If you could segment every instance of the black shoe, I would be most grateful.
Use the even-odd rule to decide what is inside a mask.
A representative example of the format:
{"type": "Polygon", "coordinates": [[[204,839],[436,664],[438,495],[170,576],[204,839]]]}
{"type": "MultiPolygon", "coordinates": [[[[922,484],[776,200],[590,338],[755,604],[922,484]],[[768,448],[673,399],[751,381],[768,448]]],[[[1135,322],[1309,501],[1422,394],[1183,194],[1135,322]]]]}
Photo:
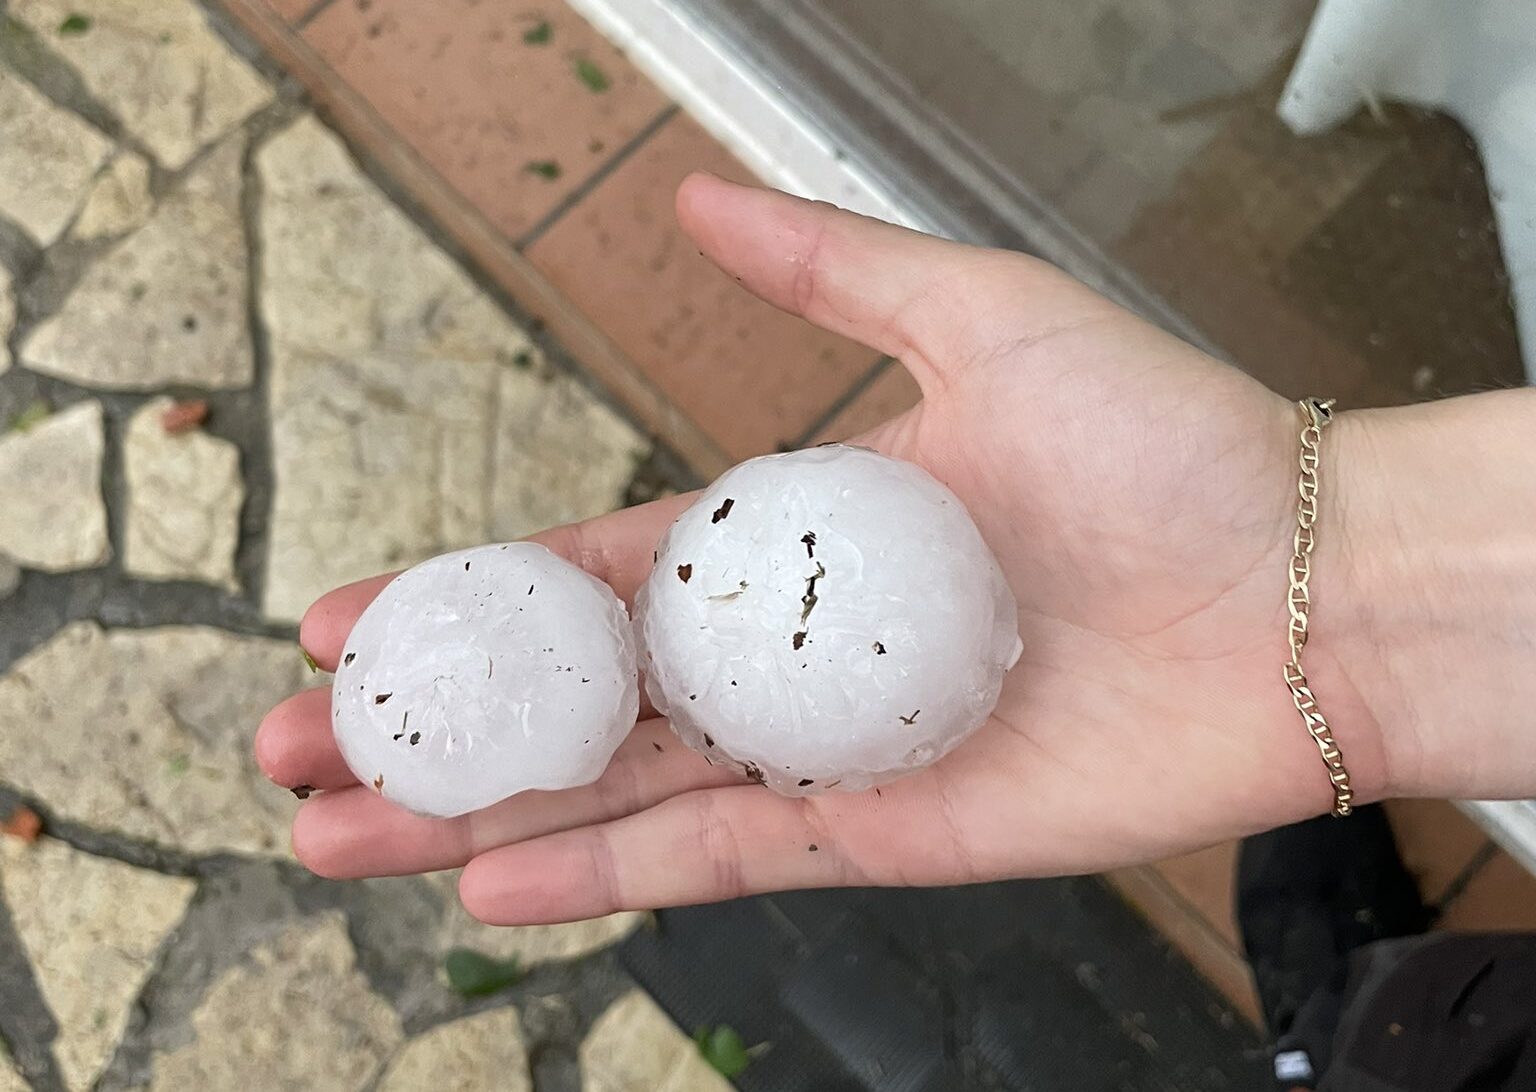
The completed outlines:
{"type": "MultiPolygon", "coordinates": [[[[1349,952],[1378,940],[1426,931],[1433,917],[1398,854],[1386,816],[1379,806],[1361,806],[1345,820],[1325,816],[1244,839],[1237,864],[1237,918],[1269,1032],[1287,1052],[1310,1052],[1317,1071],[1322,1070],[1328,1042],[1290,1043],[1302,1007],[1308,1007],[1308,1039],[1317,1040],[1316,1030],[1337,1007],[1329,1002],[1342,996],[1349,952]]],[[[1304,1086],[1302,1059],[1292,1058],[1288,1082],[1304,1086]]]]}

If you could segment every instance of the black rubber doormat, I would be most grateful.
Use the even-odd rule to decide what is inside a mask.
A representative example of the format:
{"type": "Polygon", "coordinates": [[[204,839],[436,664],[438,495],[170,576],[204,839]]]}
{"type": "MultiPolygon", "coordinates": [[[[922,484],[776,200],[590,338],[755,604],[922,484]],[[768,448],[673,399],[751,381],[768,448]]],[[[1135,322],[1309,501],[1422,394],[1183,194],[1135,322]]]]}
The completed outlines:
{"type": "Polygon", "coordinates": [[[735,1081],[745,1092],[947,1092],[976,1089],[1028,1092],[1242,1092],[1269,1087],[1268,1061],[1260,1039],[1142,920],[1095,878],[1073,878],[930,890],[802,892],[661,912],[656,930],[640,930],[621,949],[624,964],[684,1029],[729,1024],[750,1044],[771,1044],[735,1081]]]}

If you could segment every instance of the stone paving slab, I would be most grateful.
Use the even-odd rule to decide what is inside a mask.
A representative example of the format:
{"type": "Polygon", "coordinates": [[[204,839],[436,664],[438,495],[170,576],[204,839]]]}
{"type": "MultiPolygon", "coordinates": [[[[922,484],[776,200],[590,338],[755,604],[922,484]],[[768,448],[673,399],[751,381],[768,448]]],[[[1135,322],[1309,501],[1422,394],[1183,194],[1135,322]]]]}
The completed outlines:
{"type": "Polygon", "coordinates": [[[149,218],[154,204],[150,189],[151,171],[148,161],[133,152],[125,150],[119,152],[97,178],[87,196],[84,204],[70,229],[70,236],[75,239],[90,240],[123,235],[141,226],[149,218]]]}
{"type": "Polygon", "coordinates": [[[192,1020],[194,1040],[155,1059],[151,1092],[257,1087],[272,1092],[352,1092],[369,1088],[402,1038],[399,1019],[358,970],[343,915],[332,911],[311,920],[298,921],[217,980],[192,1020]]]}
{"type": "Polygon", "coordinates": [[[312,116],[301,117],[271,137],[254,157],[262,186],[263,287],[261,305],[270,335],[276,341],[345,358],[361,353],[390,355],[402,360],[512,361],[531,346],[526,336],[439,247],[361,172],[340,140],[312,116]]]}
{"type": "Polygon", "coordinates": [[[522,537],[544,528],[604,513],[619,506],[626,486],[651,448],[630,424],[573,379],[544,370],[533,375],[516,367],[502,370],[498,381],[497,412],[491,455],[494,470],[486,540],[506,540],[522,537]]]}
{"type": "Polygon", "coordinates": [[[432,555],[484,540],[487,463],[483,443],[491,430],[496,374],[492,361],[438,362],[421,367],[399,359],[354,357],[344,360],[274,343],[272,382],[274,482],[265,610],[273,618],[296,620],[317,596],[342,583],[408,565],[432,555]]]}
{"type": "Polygon", "coordinates": [[[647,994],[637,989],[625,994],[597,1020],[580,1048],[580,1062],[585,1092],[729,1092],[732,1085],[709,1066],[690,1039],[681,1032],[647,994]]]}
{"type": "Polygon", "coordinates": [[[648,444],[621,418],[572,379],[547,370],[525,334],[360,172],[336,137],[306,116],[273,138],[255,157],[265,196],[261,221],[264,268],[261,302],[270,340],[274,496],[264,610],[273,619],[296,620],[316,596],[338,585],[464,546],[514,536],[616,507],[648,444]]]}
{"type": "Polygon", "coordinates": [[[254,352],[246,322],[248,258],[240,205],[242,140],[232,136],[209,153],[164,201],[146,225],[123,240],[90,267],[59,310],[35,327],[21,351],[30,369],[91,387],[126,390],[153,390],[176,382],[211,388],[242,387],[252,382],[254,352]]]}
{"type": "Polygon", "coordinates": [[[51,572],[94,567],[110,556],[106,510],[100,490],[104,447],[102,405],[86,400],[29,425],[0,434],[0,482],[4,491],[4,518],[0,520],[0,551],[25,566],[51,572]]]}
{"type": "Polygon", "coordinates": [[[406,1044],[390,1064],[377,1088],[377,1092],[420,1092],[429,1088],[435,1092],[532,1092],[533,1088],[517,1010],[507,1007],[467,1017],[438,1026],[406,1044]]]}
{"type": "Polygon", "coordinates": [[[37,404],[59,408],[0,439],[0,810],[18,799],[35,804],[50,832],[34,847],[0,838],[0,1037],[17,1049],[15,1065],[0,1050],[0,1092],[27,1087],[20,1067],[43,1088],[269,1089],[578,1088],[578,1046],[590,1025],[631,983],[610,949],[645,919],[636,913],[568,925],[499,930],[472,921],[457,902],[454,876],[329,884],[287,860],[293,799],[261,778],[249,749],[254,726],[276,700],[315,683],[292,642],[291,624],[313,596],[335,584],[459,546],[512,537],[616,507],[639,488],[671,489],[666,457],[583,381],[552,364],[522,326],[377,185],[288,87],[273,89],[215,35],[195,0],[0,0],[9,39],[0,60],[0,405],[7,417],[37,404]],[[529,973],[497,998],[463,999],[446,982],[442,960],[456,946],[519,961],[529,973]],[[206,426],[167,432],[162,415],[187,398],[212,407],[206,426]]]}
{"type": "Polygon", "coordinates": [[[199,580],[236,590],[235,557],[244,489],[240,474],[240,452],[234,444],[194,429],[179,433],[167,432],[164,415],[177,403],[165,396],[146,403],[129,419],[123,442],[127,510],[123,565],[130,574],[158,580],[182,579],[199,580]]]}
{"type": "MultiPolygon", "coordinates": [[[[88,1089],[110,1056],[129,1019],[129,1006],[149,974],[156,951],[182,916],[194,890],[192,881],[139,869],[109,859],[83,854],[49,837],[30,845],[0,836],[0,890],[59,1029],[52,1047],[63,1075],[71,1088],[88,1089]]],[[[5,1066],[0,1065],[0,1088],[4,1087],[5,1066]]]]}
{"type": "Polygon", "coordinates": [[[10,14],[27,25],[76,71],[88,89],[168,168],[176,169],[269,101],[273,93],[263,79],[208,28],[204,14],[195,3],[134,0],[11,0],[10,14]]]}
{"type": "Polygon", "coordinates": [[[0,153],[0,214],[19,225],[41,246],[52,242],[63,230],[75,212],[90,182],[111,153],[111,142],[83,120],[57,106],[29,84],[0,67],[0,133],[5,134],[5,147],[0,153]]]}
{"type": "Polygon", "coordinates": [[[74,623],[17,663],[0,682],[0,725],[17,726],[0,733],[0,769],[6,782],[46,803],[57,815],[93,828],[193,853],[231,852],[288,856],[288,827],[295,803],[261,777],[250,751],[250,736],[261,715],[276,701],[312,681],[293,643],[234,635],[213,628],[188,626],[107,632],[92,623],[74,623]]]}

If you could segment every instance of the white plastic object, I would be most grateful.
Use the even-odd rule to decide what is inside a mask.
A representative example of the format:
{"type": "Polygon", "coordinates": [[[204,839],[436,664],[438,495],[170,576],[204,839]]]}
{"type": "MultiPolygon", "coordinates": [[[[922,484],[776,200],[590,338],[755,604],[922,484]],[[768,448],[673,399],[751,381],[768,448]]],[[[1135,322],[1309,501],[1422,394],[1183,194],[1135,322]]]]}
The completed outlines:
{"type": "Polygon", "coordinates": [[[921,468],[865,449],[831,445],[744,462],[721,477],[673,525],[660,543],[656,565],[636,600],[636,618],[649,697],[690,747],[790,796],[831,789],[858,790],[926,766],[947,753],[986,720],[998,701],[1004,675],[1020,655],[1016,603],[997,562],[960,500],[921,468]]]}
{"type": "Polygon", "coordinates": [[[1277,109],[1283,121],[1298,134],[1318,133],[1339,123],[1376,96],[1443,109],[1458,119],[1476,140],[1481,154],[1511,288],[1519,337],[1529,378],[1536,383],[1536,5],[1529,0],[1321,0],[1277,109]]]}
{"type": "Polygon", "coordinates": [[[432,558],[397,576],[365,610],[346,641],[333,686],[332,712],[334,736],[348,765],[359,781],[409,810],[428,816],[452,817],[483,808],[524,790],[566,788],[590,783],[601,774],[639,713],[633,634],[623,604],[606,585],[537,544],[515,543],[476,547],[432,558]]]}

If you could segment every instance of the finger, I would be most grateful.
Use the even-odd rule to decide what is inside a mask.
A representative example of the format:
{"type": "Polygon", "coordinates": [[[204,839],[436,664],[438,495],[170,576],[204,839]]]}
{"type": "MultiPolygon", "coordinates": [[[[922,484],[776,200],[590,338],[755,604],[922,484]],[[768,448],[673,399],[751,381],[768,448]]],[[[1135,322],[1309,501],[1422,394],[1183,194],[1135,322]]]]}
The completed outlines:
{"type": "Polygon", "coordinates": [[[257,730],[254,748],[259,767],[270,780],[285,788],[307,787],[324,791],[357,783],[335,744],[331,729],[329,688],[314,688],[291,696],[274,707],[263,719],[257,730]]]}
{"type": "Polygon", "coordinates": [[[756,295],[782,309],[904,361],[926,392],[945,381],[947,371],[992,350],[999,340],[1028,342],[1097,314],[1120,314],[1119,309],[1050,264],[1016,253],[961,245],[775,191],[738,185],[708,174],[687,177],[677,193],[678,220],[707,256],[756,295]]]}
{"type": "Polygon", "coordinates": [[[742,783],[739,772],[714,765],[683,746],[662,720],[653,720],[637,727],[616,754],[603,776],[594,784],[556,792],[526,792],[473,814],[450,819],[433,819],[410,814],[362,785],[311,799],[298,811],[293,828],[293,848],[300,861],[317,874],[336,879],[413,873],[459,867],[477,855],[506,844],[584,825],[612,820],[642,810],[675,795],[704,787],[742,783]]]}
{"type": "Polygon", "coordinates": [[[617,821],[577,828],[492,850],[469,861],[460,880],[460,898],[469,912],[484,923],[501,925],[563,922],[602,916],[622,908],[646,909],[703,903],[787,888],[859,884],[862,878],[833,847],[805,801],[781,797],[761,787],[751,785],[691,792],[617,821]]]}
{"type": "MultiPolygon", "coordinates": [[[[529,541],[539,543],[609,584],[626,604],[631,604],[636,591],[651,569],[657,543],[667,528],[692,501],[695,494],[684,494],[625,509],[577,523],[552,528],[529,537],[529,541]]],[[[300,626],[300,644],[324,670],[334,671],[343,652],[343,645],[360,615],[396,574],[385,574],[346,585],[322,596],[306,612],[300,626]]]]}
{"type": "Polygon", "coordinates": [[[935,808],[938,778],[931,771],[878,790],[793,799],[750,785],[692,791],[621,819],[568,830],[495,849],[474,858],[466,867],[460,882],[461,900],[472,915],[489,924],[530,924],[580,920],[624,909],[646,909],[702,903],[779,890],[827,886],[960,883],[991,873],[991,865],[980,868],[946,823],[912,820],[935,808]]]}
{"type": "Polygon", "coordinates": [[[323,670],[335,672],[342,654],[342,646],[357,620],[366,608],[398,573],[390,573],[372,577],[336,588],[322,596],[307,609],[300,623],[299,632],[300,645],[323,670]]]}

